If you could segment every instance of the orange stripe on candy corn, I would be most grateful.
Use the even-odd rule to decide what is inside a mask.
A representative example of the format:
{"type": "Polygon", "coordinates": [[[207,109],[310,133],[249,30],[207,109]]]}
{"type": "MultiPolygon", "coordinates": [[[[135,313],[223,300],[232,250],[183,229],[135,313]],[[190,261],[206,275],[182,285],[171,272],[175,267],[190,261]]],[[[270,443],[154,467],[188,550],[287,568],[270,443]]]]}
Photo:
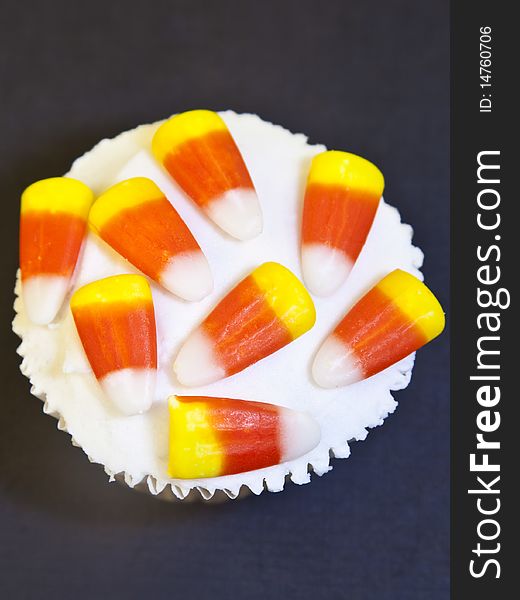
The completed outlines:
{"type": "Polygon", "coordinates": [[[215,354],[221,367],[225,370],[226,375],[231,375],[241,370],[265,356],[269,355],[291,342],[293,338],[290,332],[284,325],[266,300],[252,276],[248,276],[235,287],[215,308],[206,319],[201,326],[204,331],[213,341],[215,354]]]}
{"type": "Polygon", "coordinates": [[[304,244],[320,243],[342,251],[354,262],[358,257],[373,222],[380,197],[362,190],[349,190],[337,185],[313,183],[306,189],[302,231],[302,240],[304,244]]]}
{"type": "Polygon", "coordinates": [[[22,281],[38,275],[56,275],[70,277],[74,269],[84,237],[86,225],[85,218],[72,214],[43,211],[22,213],[20,227],[20,262],[22,281]]]}
{"type": "Polygon", "coordinates": [[[126,302],[114,303],[107,306],[100,304],[94,304],[74,310],[74,320],[84,348],[96,377],[100,379],[110,372],[128,367],[147,368],[156,368],[156,349],[153,336],[155,324],[152,305],[147,303],[140,306],[130,307],[126,302]]]}

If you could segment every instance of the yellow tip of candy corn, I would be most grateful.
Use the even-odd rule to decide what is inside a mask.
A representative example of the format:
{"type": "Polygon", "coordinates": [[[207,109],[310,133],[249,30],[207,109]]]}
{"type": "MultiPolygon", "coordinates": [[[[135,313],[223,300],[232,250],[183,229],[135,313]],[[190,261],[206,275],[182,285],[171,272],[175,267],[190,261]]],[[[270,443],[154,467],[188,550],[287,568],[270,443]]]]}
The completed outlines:
{"type": "Polygon", "coordinates": [[[27,187],[23,193],[21,199],[21,213],[35,211],[64,212],[74,214],[86,219],[90,208],[94,198],[92,192],[89,187],[80,181],[69,177],[55,177],[41,180],[34,183],[27,187]]]}
{"type": "Polygon", "coordinates": [[[137,206],[145,202],[162,198],[163,194],[156,184],[150,179],[143,177],[134,177],[116,184],[109,188],[100,195],[93,204],[89,214],[89,223],[93,229],[97,232],[112,218],[117,215],[123,210],[137,206]]]}
{"type": "Polygon", "coordinates": [[[380,170],[371,162],[357,155],[342,151],[331,150],[316,155],[312,162],[307,184],[315,183],[329,185],[340,185],[345,187],[364,191],[381,197],[384,187],[384,178],[380,170]]]}
{"type": "Polygon", "coordinates": [[[172,151],[172,148],[177,146],[188,140],[206,135],[208,133],[220,130],[227,130],[225,123],[218,114],[212,111],[199,109],[200,110],[193,110],[174,115],[159,126],[152,140],[152,149],[153,153],[159,162],[162,162],[164,157],[172,151]]]}
{"type": "Polygon", "coordinates": [[[152,302],[152,296],[150,286],[146,278],[140,275],[123,274],[109,277],[95,281],[80,288],[73,294],[70,301],[70,305],[73,310],[83,306],[95,303],[128,302],[129,303],[139,301],[152,302]]]}
{"type": "Polygon", "coordinates": [[[278,263],[268,261],[253,271],[252,276],[256,283],[263,292],[268,303],[287,328],[294,339],[311,329],[315,323],[316,315],[314,304],[309,294],[304,286],[300,281],[290,270],[278,263]]]}
{"type": "Polygon", "coordinates": [[[207,409],[205,402],[192,402],[188,404],[178,401],[176,396],[172,396],[168,399],[170,420],[169,457],[169,476],[175,478],[187,478],[214,477],[222,474],[223,457],[220,444],[208,417],[207,409]]]}
{"type": "Polygon", "coordinates": [[[376,286],[396,305],[422,330],[428,341],[438,336],[443,330],[445,326],[445,316],[442,307],[437,299],[425,284],[411,274],[397,268],[380,281],[376,286]]]}

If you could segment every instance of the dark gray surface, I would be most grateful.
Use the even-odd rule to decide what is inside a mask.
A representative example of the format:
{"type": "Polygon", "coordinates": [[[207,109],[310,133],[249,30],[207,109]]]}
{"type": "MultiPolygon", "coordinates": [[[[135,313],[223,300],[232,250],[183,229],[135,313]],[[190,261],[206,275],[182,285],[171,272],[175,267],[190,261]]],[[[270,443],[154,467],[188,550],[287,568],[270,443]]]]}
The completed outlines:
{"type": "Polygon", "coordinates": [[[0,181],[2,186],[1,265],[4,288],[1,307],[3,388],[0,419],[0,594],[7,598],[186,598],[330,598],[419,600],[448,598],[449,570],[449,434],[448,339],[446,334],[419,353],[411,386],[397,395],[400,406],[383,428],[371,432],[366,443],[354,444],[352,459],[334,462],[334,471],[302,488],[290,484],[285,492],[218,506],[171,506],[108,483],[101,467],[89,464],[81,450],[71,447],[68,436],[55,430],[56,421],[41,414],[41,403],[29,395],[29,384],[18,371],[17,340],[10,332],[12,288],[17,262],[18,199],[23,188],[36,179],[64,173],[74,159],[101,138],[178,111],[198,107],[256,112],[266,119],[309,134],[311,140],[366,155],[381,166],[387,180],[385,196],[415,228],[414,241],[426,252],[425,277],[446,307],[448,299],[448,114],[448,2],[405,0],[384,1],[264,2],[96,2],[2,3],[0,71],[1,133],[0,181]]]}

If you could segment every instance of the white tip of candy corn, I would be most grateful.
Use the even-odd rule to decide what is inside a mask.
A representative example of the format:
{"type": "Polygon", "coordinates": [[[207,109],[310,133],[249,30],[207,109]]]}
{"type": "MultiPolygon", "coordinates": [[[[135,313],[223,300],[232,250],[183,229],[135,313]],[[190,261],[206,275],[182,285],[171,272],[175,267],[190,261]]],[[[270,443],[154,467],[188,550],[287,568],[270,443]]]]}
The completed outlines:
{"type": "Polygon", "coordinates": [[[213,289],[213,279],[209,265],[207,260],[203,253],[199,251],[179,254],[171,258],[167,266],[162,272],[160,278],[161,284],[172,293],[188,301],[199,301],[206,297],[213,289]]]}
{"type": "Polygon", "coordinates": [[[25,279],[22,284],[22,293],[25,307],[30,320],[34,323],[40,325],[46,325],[52,322],[58,313],[64,301],[69,289],[69,277],[53,275],[36,275],[25,279]]]}
{"type": "Polygon", "coordinates": [[[311,293],[318,296],[326,296],[330,295],[337,290],[342,283],[346,280],[352,268],[353,264],[351,260],[341,251],[327,246],[323,244],[305,244],[302,249],[302,271],[305,284],[311,293]]]}
{"type": "Polygon", "coordinates": [[[312,369],[313,380],[321,387],[326,388],[334,388],[348,385],[361,380],[365,377],[355,357],[344,344],[333,335],[328,337],[319,350],[315,358],[312,369]]]}
{"type": "Polygon", "coordinates": [[[262,232],[263,224],[262,212],[256,192],[251,189],[240,188],[236,189],[232,189],[211,201],[207,208],[207,212],[210,218],[222,229],[230,235],[240,240],[248,240],[257,236],[262,232]]]}
{"type": "Polygon", "coordinates": [[[225,377],[225,372],[223,368],[219,366],[214,356],[211,342],[199,328],[193,332],[186,340],[180,350],[175,360],[173,368],[178,380],[182,385],[190,387],[206,385],[225,377]]]}
{"type": "Polygon", "coordinates": [[[100,384],[105,394],[120,412],[126,415],[133,415],[145,412],[151,407],[155,387],[156,373],[155,369],[137,368],[126,368],[109,373],[100,380],[100,384]]]}
{"type": "Polygon", "coordinates": [[[321,437],[321,431],[319,426],[315,419],[306,413],[285,408],[280,408],[281,424],[282,461],[287,461],[295,459],[306,454],[319,444],[321,437]]]}

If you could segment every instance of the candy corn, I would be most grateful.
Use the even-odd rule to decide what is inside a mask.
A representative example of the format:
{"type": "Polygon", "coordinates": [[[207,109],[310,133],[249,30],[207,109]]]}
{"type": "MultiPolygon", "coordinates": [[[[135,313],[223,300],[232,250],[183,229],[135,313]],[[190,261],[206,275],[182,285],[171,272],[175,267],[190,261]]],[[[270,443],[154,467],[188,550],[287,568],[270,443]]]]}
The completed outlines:
{"type": "Polygon", "coordinates": [[[186,300],[193,301],[200,300],[211,292],[213,285],[212,277],[208,263],[197,242],[186,225],[177,212],[154,182],[146,178],[138,177],[118,183],[103,193],[95,202],[90,212],[89,223],[95,232],[106,242],[141,271],[173,293],[186,300]]]}
{"type": "Polygon", "coordinates": [[[204,321],[188,338],[180,350],[174,364],[174,370],[180,383],[187,386],[203,385],[234,374],[283,347],[310,329],[315,323],[315,310],[312,300],[302,284],[291,272],[280,264],[269,262],[260,266],[242,281],[218,304],[204,321]]]}
{"type": "Polygon", "coordinates": [[[440,334],[444,328],[445,320],[442,308],[432,292],[420,281],[409,273],[396,269],[384,278],[363,297],[355,305],[326,340],[316,355],[312,370],[315,382],[325,388],[344,386],[374,375],[410,354],[440,334]]]}
{"type": "Polygon", "coordinates": [[[130,415],[146,411],[152,403],[157,365],[157,352],[155,318],[151,290],[146,278],[140,275],[117,275],[93,282],[79,289],[73,294],[70,304],[77,330],[92,369],[103,390],[121,412],[130,415]]]}
{"type": "Polygon", "coordinates": [[[265,403],[224,398],[171,396],[169,400],[170,429],[169,476],[184,479],[215,477],[260,469],[295,459],[311,451],[320,442],[320,429],[315,420],[305,413],[265,403]]]}
{"type": "Polygon", "coordinates": [[[221,228],[233,237],[244,240],[257,236],[262,231],[262,217],[260,205],[250,176],[241,154],[226,125],[217,113],[206,110],[193,110],[172,117],[160,126],[153,137],[152,148],[154,155],[188,196],[221,228]]]}
{"type": "Polygon", "coordinates": [[[339,151],[326,151],[314,157],[308,178],[305,195],[302,225],[301,250],[302,267],[304,280],[311,292],[320,296],[330,295],[344,282],[351,270],[365,242],[374,219],[384,186],[384,180],[380,171],[370,162],[356,155],[339,151]]]}
{"type": "Polygon", "coordinates": [[[53,321],[61,307],[68,292],[75,267],[85,234],[87,215],[93,200],[93,193],[84,183],[71,178],[57,177],[42,180],[32,184],[23,192],[21,201],[20,236],[20,262],[23,300],[30,320],[37,324],[45,325],[53,321]]]}

